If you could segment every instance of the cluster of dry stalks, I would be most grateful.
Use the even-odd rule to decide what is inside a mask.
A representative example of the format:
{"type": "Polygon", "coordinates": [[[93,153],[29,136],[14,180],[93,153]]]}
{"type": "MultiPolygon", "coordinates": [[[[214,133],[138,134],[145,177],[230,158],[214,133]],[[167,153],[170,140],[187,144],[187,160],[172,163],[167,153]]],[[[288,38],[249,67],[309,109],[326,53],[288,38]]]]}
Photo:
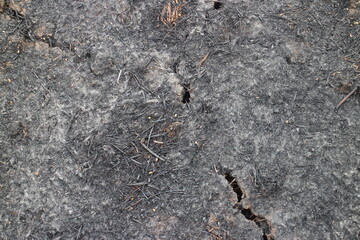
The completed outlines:
{"type": "Polygon", "coordinates": [[[159,18],[162,23],[166,26],[168,27],[172,27],[176,25],[176,23],[178,20],[182,15],[181,11],[184,6],[185,6],[186,2],[185,0],[173,0],[166,3],[161,11],[159,18]]]}

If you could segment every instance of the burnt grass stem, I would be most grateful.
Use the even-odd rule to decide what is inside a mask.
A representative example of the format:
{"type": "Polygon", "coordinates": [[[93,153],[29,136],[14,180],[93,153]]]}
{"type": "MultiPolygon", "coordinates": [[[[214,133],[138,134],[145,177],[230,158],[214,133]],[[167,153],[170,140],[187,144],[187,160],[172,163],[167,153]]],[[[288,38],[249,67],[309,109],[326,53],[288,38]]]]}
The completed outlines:
{"type": "Polygon", "coordinates": [[[237,196],[237,203],[233,207],[238,208],[245,218],[251,221],[254,221],[258,227],[262,230],[263,233],[262,238],[264,240],[274,240],[274,238],[272,234],[271,233],[271,226],[267,219],[266,218],[262,216],[254,214],[251,208],[244,208],[241,203],[241,202],[244,196],[245,197],[242,190],[235,177],[233,176],[229,173],[225,173],[224,177],[228,182],[237,196]]]}

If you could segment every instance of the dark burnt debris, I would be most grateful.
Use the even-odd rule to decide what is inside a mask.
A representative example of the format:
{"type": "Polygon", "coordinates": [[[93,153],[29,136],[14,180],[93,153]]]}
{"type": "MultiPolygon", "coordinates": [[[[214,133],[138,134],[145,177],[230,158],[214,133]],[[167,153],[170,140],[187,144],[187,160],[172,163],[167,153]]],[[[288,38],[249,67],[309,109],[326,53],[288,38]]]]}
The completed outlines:
{"type": "Polygon", "coordinates": [[[314,1],[152,0],[55,1],[0,0],[0,239],[268,239],[357,239],[360,222],[355,204],[358,196],[358,164],[360,144],[359,78],[360,4],[359,0],[339,1],[320,0],[314,1]],[[215,173],[211,170],[220,164],[228,168],[215,173]]]}

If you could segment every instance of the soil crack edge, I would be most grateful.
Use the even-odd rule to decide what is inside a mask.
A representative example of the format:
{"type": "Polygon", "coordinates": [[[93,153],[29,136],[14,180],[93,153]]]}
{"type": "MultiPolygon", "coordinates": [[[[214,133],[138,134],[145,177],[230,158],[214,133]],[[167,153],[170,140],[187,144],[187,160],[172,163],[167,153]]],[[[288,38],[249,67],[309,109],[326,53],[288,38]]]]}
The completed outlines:
{"type": "Polygon", "coordinates": [[[245,218],[256,223],[257,226],[263,231],[262,240],[275,240],[273,235],[271,232],[271,225],[269,221],[264,217],[256,214],[253,212],[251,208],[244,208],[241,202],[242,202],[243,198],[245,198],[245,195],[239,184],[234,176],[232,176],[230,172],[228,172],[224,174],[225,179],[226,179],[233,190],[236,193],[237,197],[237,201],[233,207],[239,209],[241,213],[245,216],[245,218]]]}

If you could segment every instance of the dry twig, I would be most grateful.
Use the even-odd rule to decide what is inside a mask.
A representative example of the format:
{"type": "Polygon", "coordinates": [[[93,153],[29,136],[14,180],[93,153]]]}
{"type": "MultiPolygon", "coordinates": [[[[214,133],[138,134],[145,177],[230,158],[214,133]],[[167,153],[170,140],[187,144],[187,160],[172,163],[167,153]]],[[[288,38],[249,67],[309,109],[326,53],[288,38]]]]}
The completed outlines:
{"type": "Polygon", "coordinates": [[[199,69],[200,68],[204,62],[205,62],[208,57],[210,53],[210,50],[200,61],[198,64],[199,69]]]}
{"type": "Polygon", "coordinates": [[[338,109],[346,100],[347,102],[347,99],[355,93],[359,88],[359,86],[356,86],[353,90],[342,99],[336,107],[335,109],[338,109]]]}

